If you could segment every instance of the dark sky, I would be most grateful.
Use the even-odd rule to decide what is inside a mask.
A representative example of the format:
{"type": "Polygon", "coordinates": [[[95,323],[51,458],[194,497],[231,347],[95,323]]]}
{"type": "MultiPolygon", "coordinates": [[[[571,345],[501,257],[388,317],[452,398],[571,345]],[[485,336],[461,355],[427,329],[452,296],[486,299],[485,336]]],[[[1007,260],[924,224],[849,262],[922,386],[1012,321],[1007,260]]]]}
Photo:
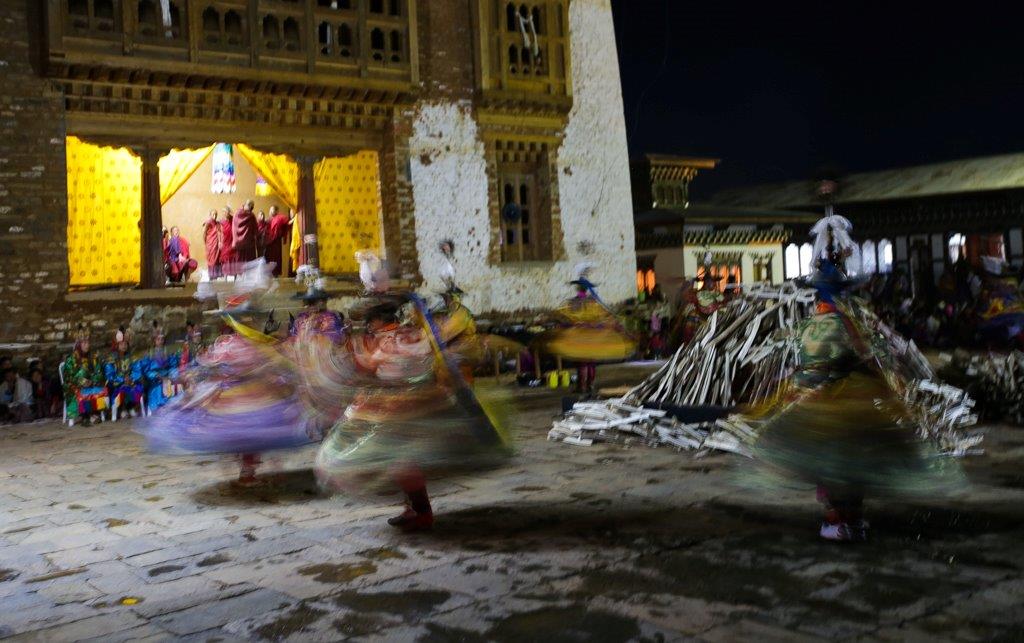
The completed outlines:
{"type": "Polygon", "coordinates": [[[723,159],[718,169],[700,174],[692,186],[697,201],[723,188],[773,181],[815,177],[822,169],[855,172],[1024,150],[1024,12],[1008,3],[958,3],[946,6],[936,2],[738,2],[714,0],[613,0],[630,154],[650,152],[704,155],[723,159]]]}

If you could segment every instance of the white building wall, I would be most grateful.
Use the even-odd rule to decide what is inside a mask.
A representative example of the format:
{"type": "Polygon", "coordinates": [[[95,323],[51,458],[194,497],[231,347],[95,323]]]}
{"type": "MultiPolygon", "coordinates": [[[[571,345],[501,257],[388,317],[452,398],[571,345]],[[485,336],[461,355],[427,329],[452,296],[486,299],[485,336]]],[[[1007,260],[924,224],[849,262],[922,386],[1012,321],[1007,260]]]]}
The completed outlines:
{"type": "Polygon", "coordinates": [[[446,238],[454,241],[457,282],[467,292],[466,304],[477,312],[554,307],[570,295],[574,264],[585,260],[596,264],[591,277],[604,299],[612,304],[634,296],[636,263],[627,146],[618,62],[609,0],[576,0],[570,4],[569,21],[572,49],[573,107],[558,156],[561,223],[566,259],[556,262],[533,262],[489,265],[490,221],[484,147],[469,103],[432,103],[419,106],[410,143],[411,171],[416,220],[417,250],[425,293],[441,290],[439,243],[446,238]]]}

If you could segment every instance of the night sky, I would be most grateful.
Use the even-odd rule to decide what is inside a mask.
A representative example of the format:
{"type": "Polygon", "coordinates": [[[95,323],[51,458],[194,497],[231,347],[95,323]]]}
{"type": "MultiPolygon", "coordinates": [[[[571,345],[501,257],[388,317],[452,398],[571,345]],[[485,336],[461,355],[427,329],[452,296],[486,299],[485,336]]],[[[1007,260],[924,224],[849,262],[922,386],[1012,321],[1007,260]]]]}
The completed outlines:
{"type": "Polygon", "coordinates": [[[718,169],[698,175],[691,192],[698,202],[722,188],[902,166],[1024,150],[1024,12],[1005,3],[960,3],[945,8],[939,3],[826,3],[659,0],[613,0],[630,155],[652,152],[709,156],[723,159],[718,169]]]}

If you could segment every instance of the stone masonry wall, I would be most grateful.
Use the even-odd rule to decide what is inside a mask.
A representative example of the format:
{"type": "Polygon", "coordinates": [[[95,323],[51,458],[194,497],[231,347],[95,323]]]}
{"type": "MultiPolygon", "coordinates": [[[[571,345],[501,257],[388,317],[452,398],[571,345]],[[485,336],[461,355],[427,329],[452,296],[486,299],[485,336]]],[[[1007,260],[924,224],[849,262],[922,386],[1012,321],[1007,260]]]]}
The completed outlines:
{"type": "Polygon", "coordinates": [[[28,35],[39,32],[29,26],[40,20],[38,2],[7,0],[0,2],[0,342],[32,342],[58,331],[46,322],[48,314],[64,296],[68,280],[66,254],[65,122],[62,96],[38,72],[40,44],[28,35]]]}
{"type": "Polygon", "coordinates": [[[578,262],[589,261],[596,265],[592,277],[606,301],[617,302],[633,296],[635,289],[635,260],[628,160],[620,80],[609,0],[574,0],[570,9],[574,105],[558,156],[559,185],[564,256],[560,261],[497,265],[489,262],[489,245],[493,240],[489,217],[487,164],[471,101],[454,96],[447,100],[439,96],[425,99],[418,107],[409,146],[415,212],[417,249],[424,293],[441,290],[438,243],[446,238],[454,240],[458,281],[467,294],[467,305],[477,312],[498,311],[503,312],[554,307],[571,293],[568,283],[578,262]]]}

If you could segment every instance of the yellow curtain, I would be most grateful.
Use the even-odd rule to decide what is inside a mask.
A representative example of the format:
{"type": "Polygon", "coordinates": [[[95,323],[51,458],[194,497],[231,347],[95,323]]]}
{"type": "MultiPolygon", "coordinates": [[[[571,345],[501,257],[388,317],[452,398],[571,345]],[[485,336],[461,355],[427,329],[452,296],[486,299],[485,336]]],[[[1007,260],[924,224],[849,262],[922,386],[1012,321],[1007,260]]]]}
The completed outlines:
{"type": "Polygon", "coordinates": [[[314,167],[319,256],[321,269],[326,273],[357,272],[358,267],[353,254],[360,249],[380,250],[380,221],[381,205],[378,154],[373,151],[364,151],[342,158],[324,158],[314,167]]]}
{"type": "Polygon", "coordinates": [[[290,261],[293,270],[302,265],[302,256],[303,242],[302,238],[304,233],[302,226],[302,221],[301,217],[297,217],[293,223],[289,249],[290,261]]]}
{"type": "Polygon", "coordinates": [[[191,177],[212,153],[214,145],[200,149],[175,149],[160,159],[158,163],[160,179],[160,201],[163,206],[191,177]]]}
{"type": "Polygon", "coordinates": [[[252,165],[256,172],[265,179],[270,188],[291,208],[298,209],[299,175],[299,167],[288,155],[264,153],[243,144],[237,144],[236,148],[247,162],[252,165]]]}
{"type": "Polygon", "coordinates": [[[138,283],[140,278],[141,166],[141,160],[124,148],[101,147],[87,143],[73,136],[66,139],[68,206],[67,250],[71,286],[130,284],[138,283]]]}

